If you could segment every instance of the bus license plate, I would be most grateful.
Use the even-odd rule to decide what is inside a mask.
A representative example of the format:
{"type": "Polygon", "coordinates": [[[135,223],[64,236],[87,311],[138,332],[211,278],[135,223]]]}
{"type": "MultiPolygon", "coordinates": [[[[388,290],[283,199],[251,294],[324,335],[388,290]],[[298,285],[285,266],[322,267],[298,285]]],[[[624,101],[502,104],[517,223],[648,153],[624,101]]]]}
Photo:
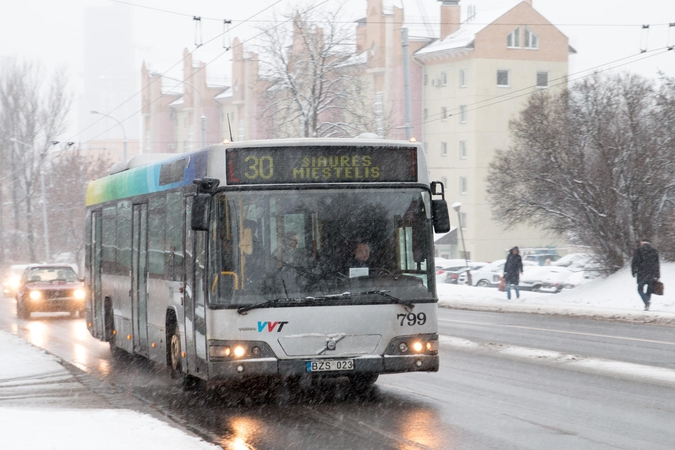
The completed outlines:
{"type": "Polygon", "coordinates": [[[354,360],[321,360],[317,361],[308,361],[306,364],[306,368],[307,372],[316,372],[339,371],[345,371],[354,370],[354,360]]]}

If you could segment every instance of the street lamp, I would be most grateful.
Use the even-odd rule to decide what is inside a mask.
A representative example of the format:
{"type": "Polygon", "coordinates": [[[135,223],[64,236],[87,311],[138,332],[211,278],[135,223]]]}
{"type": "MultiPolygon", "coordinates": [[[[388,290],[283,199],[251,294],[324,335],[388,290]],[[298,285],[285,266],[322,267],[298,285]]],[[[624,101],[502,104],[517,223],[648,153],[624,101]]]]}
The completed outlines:
{"type": "Polygon", "coordinates": [[[190,82],[173,78],[161,73],[156,71],[152,71],[149,75],[153,77],[162,77],[176,82],[185,84],[192,87],[199,95],[200,99],[200,108],[202,112],[200,116],[201,130],[201,148],[205,147],[206,143],[206,117],[203,113],[203,107],[202,100],[203,102],[203,97],[200,90],[190,82]]]}
{"type": "MultiPolygon", "coordinates": [[[[42,212],[43,218],[44,240],[45,249],[46,257],[46,262],[49,262],[50,258],[49,239],[49,232],[47,215],[46,204],[46,199],[44,175],[44,158],[47,152],[41,152],[40,156],[42,160],[40,164],[40,174],[41,192],[42,212]]],[[[15,138],[10,138],[9,140],[14,143],[21,144],[29,148],[34,151],[34,147],[15,138]]]]}
{"type": "Polygon", "coordinates": [[[115,121],[122,128],[123,132],[124,142],[123,140],[124,147],[123,154],[123,158],[126,163],[127,159],[127,138],[125,129],[121,122],[113,117],[107,114],[99,112],[95,110],[91,110],[91,114],[97,115],[101,115],[109,118],[115,121]]]}
{"type": "Polygon", "coordinates": [[[471,272],[468,264],[468,260],[462,228],[461,217],[460,213],[461,203],[457,202],[452,205],[452,208],[457,212],[458,218],[458,226],[460,233],[465,262],[467,269],[467,283],[470,287],[472,285],[471,272]]]}

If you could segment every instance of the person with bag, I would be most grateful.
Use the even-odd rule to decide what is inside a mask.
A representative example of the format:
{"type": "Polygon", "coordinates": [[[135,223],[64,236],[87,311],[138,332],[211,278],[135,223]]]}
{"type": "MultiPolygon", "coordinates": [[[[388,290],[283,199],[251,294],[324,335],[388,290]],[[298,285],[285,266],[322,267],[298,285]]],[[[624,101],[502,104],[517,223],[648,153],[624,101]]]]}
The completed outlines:
{"type": "Polygon", "coordinates": [[[654,291],[655,286],[660,276],[659,252],[646,240],[642,240],[638,244],[633,256],[631,266],[632,275],[636,277],[638,292],[644,304],[644,310],[649,312],[651,296],[654,291]]]}
{"type": "Polygon", "coordinates": [[[511,287],[513,284],[516,294],[516,298],[519,298],[519,276],[523,271],[523,266],[522,259],[517,246],[510,249],[504,267],[504,273],[503,277],[506,284],[507,299],[511,300],[511,287]]]}

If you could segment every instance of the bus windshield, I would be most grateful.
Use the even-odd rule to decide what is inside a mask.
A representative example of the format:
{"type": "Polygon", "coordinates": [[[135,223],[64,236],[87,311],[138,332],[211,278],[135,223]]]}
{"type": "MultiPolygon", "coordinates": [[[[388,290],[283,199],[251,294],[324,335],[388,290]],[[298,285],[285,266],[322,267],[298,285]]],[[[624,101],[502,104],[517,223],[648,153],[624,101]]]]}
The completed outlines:
{"type": "Polygon", "coordinates": [[[434,272],[431,233],[430,196],[425,190],[409,188],[391,189],[333,189],[224,192],[215,196],[211,215],[209,303],[211,307],[239,307],[276,299],[296,299],[335,296],[342,302],[361,303],[390,302],[392,298],[408,301],[434,301],[434,272]],[[374,291],[383,292],[387,295],[364,295],[374,291]]]}

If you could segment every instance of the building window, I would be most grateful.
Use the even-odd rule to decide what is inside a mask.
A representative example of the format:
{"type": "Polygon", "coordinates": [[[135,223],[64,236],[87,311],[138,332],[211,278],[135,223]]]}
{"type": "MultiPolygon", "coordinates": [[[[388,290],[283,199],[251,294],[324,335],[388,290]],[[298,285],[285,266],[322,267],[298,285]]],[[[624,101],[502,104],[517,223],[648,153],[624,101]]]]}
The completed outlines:
{"type": "Polygon", "coordinates": [[[448,152],[447,151],[447,142],[441,142],[441,155],[442,157],[446,157],[448,152]]]}
{"type": "Polygon", "coordinates": [[[447,109],[446,107],[442,107],[441,110],[441,118],[442,120],[446,120],[447,118],[447,109]]]}
{"type": "Polygon", "coordinates": [[[467,150],[466,141],[462,140],[460,141],[459,142],[459,155],[460,159],[466,159],[467,157],[467,150]]]}
{"type": "Polygon", "coordinates": [[[466,123],[467,121],[467,109],[466,105],[460,105],[460,123],[466,123]]]}
{"type": "Polygon", "coordinates": [[[524,33],[524,47],[530,49],[538,49],[538,39],[537,35],[532,32],[526,27],[524,33]]]}
{"type": "Polygon", "coordinates": [[[440,82],[441,86],[447,86],[447,72],[444,72],[444,71],[440,73],[440,82]]]}
{"type": "Polygon", "coordinates": [[[517,28],[507,35],[507,47],[512,48],[519,48],[520,46],[520,28],[517,28]]]}
{"type": "Polygon", "coordinates": [[[444,188],[448,187],[447,186],[447,177],[441,177],[441,183],[442,183],[444,188]]]}
{"type": "Polygon", "coordinates": [[[459,82],[460,88],[465,88],[467,85],[467,70],[465,69],[461,69],[459,72],[459,82]]]}
{"type": "Polygon", "coordinates": [[[538,87],[548,87],[548,72],[537,72],[536,78],[537,86],[538,87]]]}
{"type": "Polygon", "coordinates": [[[426,86],[428,83],[428,74],[425,73],[424,76],[424,85],[426,86]]]}
{"type": "Polygon", "coordinates": [[[497,86],[502,87],[509,87],[509,70],[498,70],[497,73],[497,86]]]}
{"type": "Polygon", "coordinates": [[[466,194],[467,192],[467,178],[465,177],[459,177],[460,190],[460,194],[466,194]]]}
{"type": "Polygon", "coordinates": [[[464,230],[468,229],[467,228],[467,216],[465,212],[460,212],[459,216],[460,224],[459,224],[461,229],[464,230]]]}

